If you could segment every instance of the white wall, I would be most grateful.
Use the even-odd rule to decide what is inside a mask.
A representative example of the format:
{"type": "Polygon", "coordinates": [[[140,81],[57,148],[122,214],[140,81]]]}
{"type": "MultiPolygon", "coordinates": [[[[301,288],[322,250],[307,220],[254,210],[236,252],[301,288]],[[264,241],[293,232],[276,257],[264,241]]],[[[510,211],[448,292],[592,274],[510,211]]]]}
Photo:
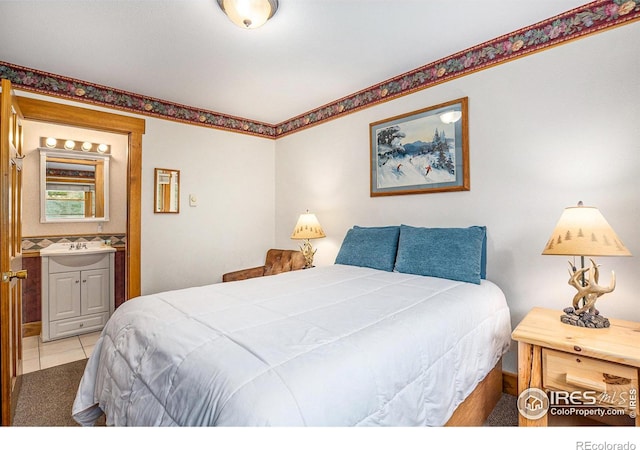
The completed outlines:
{"type": "MultiPolygon", "coordinates": [[[[307,208],[316,213],[328,237],[312,242],[317,249],[315,265],[332,264],[347,229],[354,225],[407,224],[417,226],[488,226],[488,278],[503,288],[512,312],[512,326],[516,325],[533,305],[559,309],[570,305],[575,290],[568,285],[567,259],[540,255],[563,209],[580,201],[599,208],[634,256],[630,258],[599,258],[602,282],[608,283],[610,270],[615,269],[618,281],[616,290],[600,299],[598,305],[606,317],[640,320],[637,294],[640,290],[640,175],[640,127],[637,122],[640,115],[640,56],[629,47],[640,38],[639,22],[593,36],[458,79],[282,138],[276,142],[276,246],[296,246],[289,238],[298,214],[307,208]],[[469,97],[471,191],[369,198],[369,123],[465,96],[469,97]]],[[[515,345],[503,364],[506,371],[516,372],[515,345]]]]}
{"type": "Polygon", "coordinates": [[[267,249],[273,247],[275,224],[274,219],[275,201],[274,154],[275,144],[272,140],[155,119],[146,118],[146,134],[143,139],[142,246],[142,293],[146,294],[171,289],[220,282],[222,273],[263,264],[267,249]],[[153,175],[155,168],[180,169],[180,214],[157,214],[153,212],[153,175]],[[197,206],[189,207],[189,194],[194,194],[198,201],[197,206]]]}

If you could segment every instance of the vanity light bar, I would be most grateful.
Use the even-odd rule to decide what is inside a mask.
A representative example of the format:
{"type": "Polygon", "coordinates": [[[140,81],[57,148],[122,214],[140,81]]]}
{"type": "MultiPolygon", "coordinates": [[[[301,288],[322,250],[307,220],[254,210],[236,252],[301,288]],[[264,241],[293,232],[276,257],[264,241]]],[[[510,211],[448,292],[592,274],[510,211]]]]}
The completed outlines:
{"type": "Polygon", "coordinates": [[[94,143],[86,141],[79,141],[49,137],[40,137],[40,146],[43,148],[89,152],[104,154],[110,154],[110,145],[102,143],[94,143]]]}

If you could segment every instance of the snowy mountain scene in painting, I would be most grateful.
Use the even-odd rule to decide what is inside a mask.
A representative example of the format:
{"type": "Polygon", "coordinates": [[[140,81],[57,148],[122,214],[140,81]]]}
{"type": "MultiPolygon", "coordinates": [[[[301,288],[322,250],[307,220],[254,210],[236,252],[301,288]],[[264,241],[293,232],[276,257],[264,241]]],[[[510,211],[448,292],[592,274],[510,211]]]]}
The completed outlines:
{"type": "Polygon", "coordinates": [[[455,124],[444,124],[436,115],[408,121],[380,129],[376,132],[377,188],[384,188],[436,184],[456,181],[455,140],[455,124]]]}

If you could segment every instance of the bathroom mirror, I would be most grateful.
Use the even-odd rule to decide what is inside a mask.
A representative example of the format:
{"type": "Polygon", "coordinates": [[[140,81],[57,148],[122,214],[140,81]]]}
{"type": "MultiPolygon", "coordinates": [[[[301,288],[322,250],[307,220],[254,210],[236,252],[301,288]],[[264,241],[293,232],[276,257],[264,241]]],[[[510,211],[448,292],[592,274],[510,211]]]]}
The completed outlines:
{"type": "Polygon", "coordinates": [[[109,162],[111,157],[107,154],[87,153],[76,151],[53,150],[40,148],[41,194],[41,223],[58,222],[103,222],[109,220],[109,162]]]}
{"type": "Polygon", "coordinates": [[[179,170],[156,168],[155,170],[154,209],[154,213],[179,213],[179,170]]]}

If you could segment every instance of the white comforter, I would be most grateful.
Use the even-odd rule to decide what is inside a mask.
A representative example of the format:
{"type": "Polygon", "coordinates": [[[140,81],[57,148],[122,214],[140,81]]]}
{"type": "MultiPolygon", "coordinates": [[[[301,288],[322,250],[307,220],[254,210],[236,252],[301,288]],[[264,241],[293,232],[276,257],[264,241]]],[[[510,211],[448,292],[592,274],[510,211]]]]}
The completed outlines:
{"type": "Polygon", "coordinates": [[[108,425],[219,426],[375,426],[444,425],[455,409],[494,366],[510,345],[510,316],[503,292],[494,284],[484,279],[480,285],[343,265],[336,265],[235,282],[223,283],[138,297],[120,306],[108,322],[88,362],[73,407],[73,416],[78,423],[91,426],[104,411],[108,425]]]}

